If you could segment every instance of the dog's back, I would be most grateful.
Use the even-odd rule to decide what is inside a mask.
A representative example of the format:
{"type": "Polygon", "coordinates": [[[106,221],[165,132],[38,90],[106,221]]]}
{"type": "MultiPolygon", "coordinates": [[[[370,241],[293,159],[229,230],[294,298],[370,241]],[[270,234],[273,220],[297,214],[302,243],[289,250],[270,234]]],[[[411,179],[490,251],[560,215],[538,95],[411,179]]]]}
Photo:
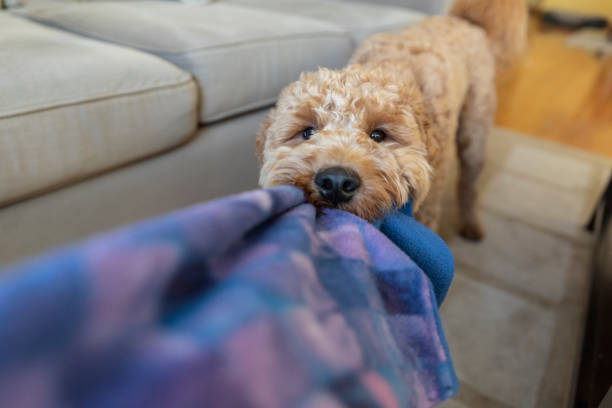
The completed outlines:
{"type": "MultiPolygon", "coordinates": [[[[476,211],[477,203],[477,180],[483,166],[485,154],[485,140],[493,121],[496,104],[496,93],[493,78],[480,77],[482,66],[480,66],[482,52],[470,56],[470,44],[465,44],[470,85],[464,99],[456,134],[456,143],[460,164],[460,173],[458,191],[459,206],[462,219],[460,234],[469,239],[481,239],[484,233],[476,211]]],[[[488,47],[490,52],[489,61],[493,57],[494,61],[493,74],[490,68],[486,70],[488,75],[492,75],[507,68],[523,54],[527,43],[527,8],[524,0],[455,0],[450,10],[450,15],[462,20],[474,27],[483,29],[488,41],[488,47]]]]}
{"type": "Polygon", "coordinates": [[[428,18],[416,25],[407,28],[399,34],[380,33],[369,37],[357,48],[350,62],[360,64],[367,68],[374,68],[390,62],[395,65],[407,65],[417,76],[426,95],[432,82],[431,74],[439,76],[439,80],[449,83],[446,92],[462,94],[470,89],[470,83],[462,84],[462,79],[474,79],[481,82],[493,79],[496,72],[505,69],[520,57],[526,47],[527,25],[527,8],[524,0],[455,0],[452,4],[448,15],[428,18]]]}
{"type": "Polygon", "coordinates": [[[350,63],[357,63],[368,69],[393,67],[408,72],[418,83],[435,129],[434,136],[437,146],[428,146],[429,162],[435,171],[430,192],[417,216],[420,221],[435,229],[439,218],[441,194],[449,164],[452,144],[456,144],[461,166],[459,189],[460,212],[463,219],[461,230],[462,235],[471,239],[480,239],[483,234],[475,209],[477,196],[475,186],[483,164],[485,139],[491,125],[496,104],[495,79],[496,72],[504,69],[520,56],[525,47],[526,37],[527,9],[524,0],[455,0],[447,16],[431,17],[397,34],[376,34],[367,39],[358,47],[350,63]]]}

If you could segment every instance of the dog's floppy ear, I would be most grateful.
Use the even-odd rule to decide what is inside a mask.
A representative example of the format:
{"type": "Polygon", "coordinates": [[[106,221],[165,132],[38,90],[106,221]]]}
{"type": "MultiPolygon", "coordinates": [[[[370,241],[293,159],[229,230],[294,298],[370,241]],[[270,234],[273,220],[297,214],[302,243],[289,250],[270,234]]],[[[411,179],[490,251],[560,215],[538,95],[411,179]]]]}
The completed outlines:
{"type": "Polygon", "coordinates": [[[427,196],[431,187],[432,167],[435,167],[435,161],[440,160],[439,155],[440,146],[435,134],[435,123],[431,113],[425,104],[423,96],[417,86],[410,88],[410,93],[407,98],[410,102],[410,111],[418,127],[420,143],[422,143],[419,147],[420,153],[411,157],[405,161],[407,168],[405,171],[408,176],[410,187],[410,195],[412,199],[413,209],[416,212],[427,196]]]}
{"type": "Polygon", "coordinates": [[[272,108],[268,113],[265,120],[261,125],[256,137],[255,144],[255,153],[258,159],[260,167],[263,163],[263,155],[265,144],[267,137],[267,133],[275,115],[276,109],[272,108]]]}
{"type": "Polygon", "coordinates": [[[438,155],[440,147],[438,140],[435,135],[435,123],[432,114],[425,104],[422,94],[420,99],[413,102],[413,114],[418,124],[422,139],[427,151],[428,162],[432,163],[438,155]]]}

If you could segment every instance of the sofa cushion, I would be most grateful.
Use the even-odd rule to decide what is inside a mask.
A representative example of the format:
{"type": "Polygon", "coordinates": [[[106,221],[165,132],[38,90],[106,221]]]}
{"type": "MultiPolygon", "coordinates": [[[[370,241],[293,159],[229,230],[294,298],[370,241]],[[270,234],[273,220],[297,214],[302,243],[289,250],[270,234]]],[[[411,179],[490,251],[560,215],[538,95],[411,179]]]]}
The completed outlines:
{"type": "Polygon", "coordinates": [[[273,10],[280,12],[311,18],[321,21],[325,21],[350,32],[356,45],[362,42],[367,36],[379,32],[397,32],[409,25],[419,21],[426,17],[425,14],[405,8],[401,8],[369,4],[326,0],[228,0],[229,2],[255,8],[273,10]]]}
{"type": "Polygon", "coordinates": [[[409,9],[429,14],[442,14],[446,9],[451,1],[452,0],[338,0],[336,1],[355,2],[362,2],[371,4],[411,8],[409,9]]]}
{"type": "Polygon", "coordinates": [[[161,59],[135,50],[102,43],[39,25],[0,11],[0,62],[0,169],[0,206],[60,184],[64,184],[87,176],[155,153],[179,144],[191,136],[197,125],[197,97],[196,86],[189,74],[161,59]]]}
{"type": "Polygon", "coordinates": [[[352,50],[350,34],[326,22],[217,1],[207,5],[144,1],[123,3],[117,2],[58,3],[26,8],[19,11],[29,18],[83,35],[121,44],[155,54],[192,73],[199,83],[201,91],[201,122],[210,122],[273,103],[282,88],[297,78],[300,72],[315,69],[319,66],[340,67],[346,63],[352,50]]]}

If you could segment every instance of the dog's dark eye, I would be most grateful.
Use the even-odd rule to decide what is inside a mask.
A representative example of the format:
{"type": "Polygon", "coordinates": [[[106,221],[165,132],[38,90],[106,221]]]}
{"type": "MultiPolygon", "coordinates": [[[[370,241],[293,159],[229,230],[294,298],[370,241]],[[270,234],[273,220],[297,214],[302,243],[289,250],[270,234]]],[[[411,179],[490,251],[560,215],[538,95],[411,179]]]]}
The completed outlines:
{"type": "Polygon", "coordinates": [[[304,140],[308,140],[316,133],[316,129],[313,127],[308,127],[302,131],[302,136],[304,140]]]}
{"type": "Polygon", "coordinates": [[[382,142],[386,137],[387,136],[384,131],[378,129],[371,132],[370,137],[373,140],[378,143],[382,142]]]}

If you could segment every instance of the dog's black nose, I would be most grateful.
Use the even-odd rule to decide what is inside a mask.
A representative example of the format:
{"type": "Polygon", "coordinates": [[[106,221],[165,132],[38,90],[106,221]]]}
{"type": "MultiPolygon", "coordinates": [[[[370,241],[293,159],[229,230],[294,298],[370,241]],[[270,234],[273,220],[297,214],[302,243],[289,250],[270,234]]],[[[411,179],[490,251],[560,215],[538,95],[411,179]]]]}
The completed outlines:
{"type": "Polygon", "coordinates": [[[360,176],[352,170],[341,167],[331,167],[319,171],[315,177],[315,183],[324,199],[335,205],[341,203],[349,201],[356,193],[361,184],[360,176]]]}

